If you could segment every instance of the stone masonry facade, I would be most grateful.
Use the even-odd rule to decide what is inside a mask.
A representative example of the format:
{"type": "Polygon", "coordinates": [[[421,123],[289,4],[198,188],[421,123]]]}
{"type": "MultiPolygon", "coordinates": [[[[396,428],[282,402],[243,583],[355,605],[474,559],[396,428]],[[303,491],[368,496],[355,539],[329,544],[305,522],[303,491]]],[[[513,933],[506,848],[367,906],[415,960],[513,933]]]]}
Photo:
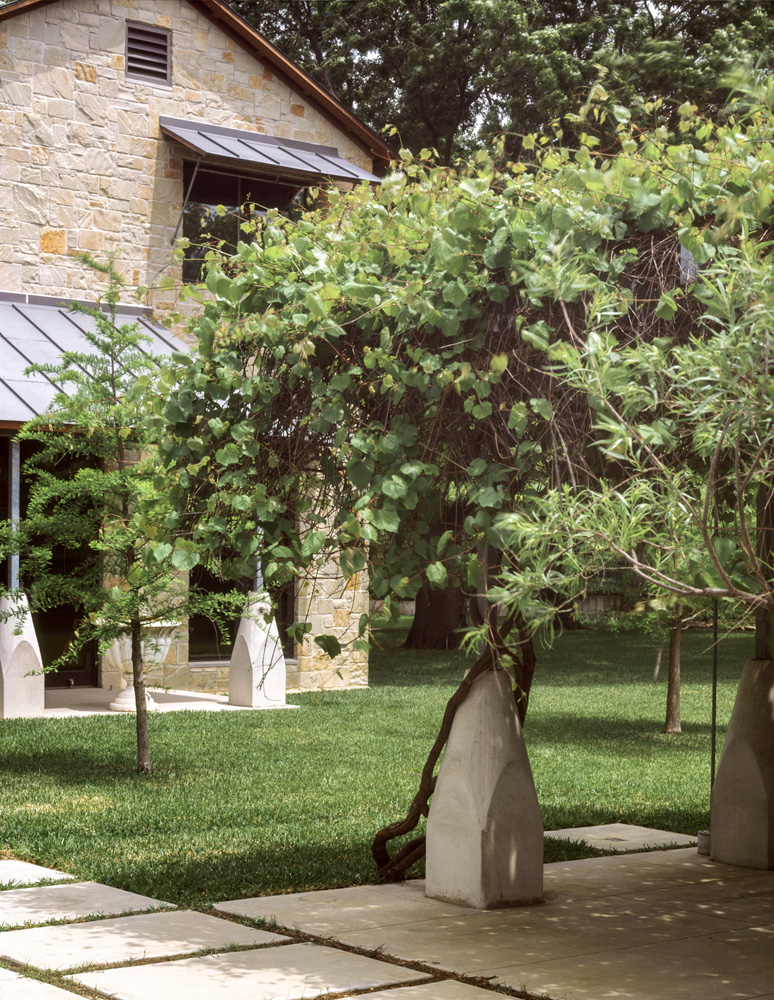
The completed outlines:
{"type": "MultiPolygon", "coordinates": [[[[371,171],[372,157],[313,104],[292,90],[273,70],[185,0],[59,0],[0,20],[0,291],[61,297],[65,300],[93,298],[100,293],[99,278],[71,258],[73,254],[87,250],[99,258],[114,252],[117,269],[127,278],[127,301],[138,286],[149,288],[147,304],[159,314],[177,308],[182,266],[173,259],[172,239],[183,208],[183,147],[161,134],[159,117],[166,116],[336,147],[339,155],[371,171]],[[171,85],[150,84],[126,78],[126,22],[152,25],[171,30],[171,85]],[[171,289],[159,284],[163,277],[174,279],[171,289]]],[[[334,632],[344,641],[356,632],[358,617],[367,607],[367,580],[345,585],[331,566],[319,572],[320,588],[300,581],[297,617],[334,632]]],[[[351,654],[332,664],[311,641],[302,645],[296,663],[288,663],[288,689],[367,685],[367,653],[351,654]]],[[[173,637],[163,663],[151,672],[151,679],[170,687],[221,691],[227,689],[227,664],[200,666],[188,663],[187,631],[182,627],[173,637]]],[[[106,668],[104,683],[117,677],[106,668]]]]}

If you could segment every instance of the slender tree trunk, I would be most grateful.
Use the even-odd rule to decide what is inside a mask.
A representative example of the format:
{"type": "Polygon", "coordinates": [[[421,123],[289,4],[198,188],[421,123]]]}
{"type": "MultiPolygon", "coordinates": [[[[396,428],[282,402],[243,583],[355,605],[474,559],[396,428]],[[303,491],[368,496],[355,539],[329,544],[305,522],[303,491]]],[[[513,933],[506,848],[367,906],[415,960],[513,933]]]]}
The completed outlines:
{"type": "Polygon", "coordinates": [[[659,640],[659,644],[654,671],[653,681],[656,683],[659,676],[662,659],[664,642],[663,633],[662,633],[659,640]]]}
{"type": "Polygon", "coordinates": [[[133,679],[136,703],[137,759],[137,769],[139,773],[151,773],[151,767],[149,747],[148,720],[144,676],[143,671],[141,637],[141,627],[139,615],[135,615],[132,620],[131,629],[131,640],[133,679]]]}
{"type": "Polygon", "coordinates": [[[680,708],[680,677],[681,655],[682,616],[679,611],[672,623],[672,629],[670,635],[666,719],[663,732],[677,734],[681,733],[680,708]]]}

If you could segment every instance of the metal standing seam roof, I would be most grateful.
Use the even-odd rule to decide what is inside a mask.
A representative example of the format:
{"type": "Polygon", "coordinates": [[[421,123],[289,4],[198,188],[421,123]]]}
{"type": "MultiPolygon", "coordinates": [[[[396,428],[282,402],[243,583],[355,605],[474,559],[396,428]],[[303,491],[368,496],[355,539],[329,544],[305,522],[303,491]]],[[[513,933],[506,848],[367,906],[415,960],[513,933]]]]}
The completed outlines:
{"type": "MultiPolygon", "coordinates": [[[[52,380],[41,374],[24,375],[25,369],[34,364],[57,363],[64,352],[91,353],[93,349],[86,339],[85,331],[95,331],[95,320],[87,314],[69,311],[69,305],[60,298],[0,292],[0,425],[19,426],[33,417],[44,413],[60,389],[52,380]]],[[[141,332],[148,335],[149,340],[142,349],[150,355],[169,355],[174,351],[187,351],[186,345],[153,320],[145,310],[130,306],[118,306],[117,321],[120,325],[138,323],[141,332]]]]}
{"type": "Polygon", "coordinates": [[[206,160],[225,162],[275,177],[299,178],[306,181],[324,178],[341,181],[378,183],[380,178],[339,156],[337,148],[293,140],[284,139],[243,130],[210,125],[204,122],[171,118],[162,115],[159,126],[166,135],[180,142],[206,160]]]}

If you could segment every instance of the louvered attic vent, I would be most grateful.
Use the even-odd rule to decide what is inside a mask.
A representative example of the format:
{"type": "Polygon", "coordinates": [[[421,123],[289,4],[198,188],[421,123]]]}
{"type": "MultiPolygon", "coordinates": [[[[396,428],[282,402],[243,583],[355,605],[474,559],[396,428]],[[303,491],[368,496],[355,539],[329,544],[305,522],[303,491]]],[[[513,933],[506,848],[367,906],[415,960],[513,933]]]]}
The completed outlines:
{"type": "Polygon", "coordinates": [[[127,22],[126,49],[126,74],[128,78],[167,85],[171,85],[171,34],[168,30],[144,24],[127,22]]]}

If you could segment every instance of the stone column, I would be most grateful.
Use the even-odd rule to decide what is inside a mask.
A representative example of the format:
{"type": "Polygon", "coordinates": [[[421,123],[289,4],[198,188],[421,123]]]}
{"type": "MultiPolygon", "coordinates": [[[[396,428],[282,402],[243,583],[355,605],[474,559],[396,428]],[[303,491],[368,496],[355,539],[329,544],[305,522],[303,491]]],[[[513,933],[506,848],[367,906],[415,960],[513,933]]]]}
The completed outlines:
{"type": "Polygon", "coordinates": [[[543,828],[537,797],[508,673],[497,669],[479,677],[456,713],[440,768],[427,823],[426,860],[426,892],[429,897],[482,909],[493,909],[541,901],[543,894],[543,828]]]}
{"type": "Polygon", "coordinates": [[[753,659],[745,663],[721,756],[711,798],[711,831],[710,846],[712,859],[719,862],[757,869],[774,870],[774,662],[770,659],[753,659]]]}
{"type": "Polygon", "coordinates": [[[0,719],[37,717],[42,715],[45,707],[44,679],[40,649],[26,599],[22,596],[15,603],[5,598],[0,600],[0,719]],[[23,618],[20,631],[19,626],[21,614],[23,618]]]}

